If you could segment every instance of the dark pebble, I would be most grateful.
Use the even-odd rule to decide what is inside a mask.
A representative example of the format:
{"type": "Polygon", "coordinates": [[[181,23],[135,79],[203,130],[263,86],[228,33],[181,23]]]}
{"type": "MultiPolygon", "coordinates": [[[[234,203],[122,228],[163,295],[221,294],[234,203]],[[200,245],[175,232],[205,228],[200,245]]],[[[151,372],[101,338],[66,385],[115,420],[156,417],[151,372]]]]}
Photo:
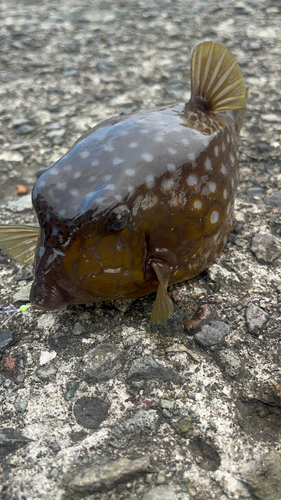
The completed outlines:
{"type": "Polygon", "coordinates": [[[264,199],[264,201],[267,206],[276,207],[281,207],[281,191],[276,191],[269,196],[264,199]]]}
{"type": "Polygon", "coordinates": [[[269,144],[264,142],[265,143],[259,143],[257,146],[258,151],[261,155],[262,154],[269,152],[270,148],[270,145],[269,144]]]}
{"type": "Polygon", "coordinates": [[[6,331],[8,332],[4,332],[0,333],[0,348],[4,348],[5,347],[13,341],[13,332],[11,331],[6,331]]]}
{"type": "Polygon", "coordinates": [[[5,458],[9,454],[26,445],[32,440],[24,436],[21,432],[16,429],[12,428],[6,428],[4,429],[0,429],[0,458],[5,458]]]}
{"type": "Polygon", "coordinates": [[[246,313],[246,320],[248,328],[250,332],[256,335],[259,335],[266,323],[268,319],[268,316],[266,312],[262,309],[254,304],[250,302],[247,306],[246,313]]]}
{"type": "Polygon", "coordinates": [[[16,133],[19,135],[23,135],[28,134],[34,131],[36,127],[26,124],[21,126],[16,130],[16,133]]]}
{"type": "Polygon", "coordinates": [[[90,397],[84,396],[76,401],[74,408],[74,413],[77,423],[82,426],[89,429],[98,429],[99,425],[107,418],[110,405],[108,402],[96,397],[90,397]]]}
{"type": "Polygon", "coordinates": [[[49,448],[55,453],[58,453],[61,449],[61,448],[58,442],[54,441],[56,442],[53,442],[49,444],[49,448]]]}
{"type": "Polygon", "coordinates": [[[78,382],[72,381],[68,381],[66,385],[66,391],[64,397],[66,401],[69,401],[75,394],[78,388],[80,383],[78,382]]]}
{"type": "Polygon", "coordinates": [[[249,198],[259,198],[259,199],[263,197],[265,193],[265,188],[261,187],[251,187],[247,189],[247,194],[249,198]]]}

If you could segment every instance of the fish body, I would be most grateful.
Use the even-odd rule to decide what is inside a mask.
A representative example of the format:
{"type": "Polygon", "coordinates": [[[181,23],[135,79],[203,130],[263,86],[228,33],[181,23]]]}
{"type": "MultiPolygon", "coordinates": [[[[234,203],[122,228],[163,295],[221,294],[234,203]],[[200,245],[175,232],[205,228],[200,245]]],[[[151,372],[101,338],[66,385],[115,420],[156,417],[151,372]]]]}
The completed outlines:
{"type": "MultiPolygon", "coordinates": [[[[242,74],[233,56],[220,45],[206,42],[196,47],[192,61],[192,96],[190,102],[138,112],[131,115],[103,122],[79,139],[67,154],[39,178],[34,187],[32,197],[40,228],[34,260],[34,279],[30,296],[31,303],[46,309],[60,309],[72,304],[139,297],[158,290],[151,319],[155,324],[164,321],[174,312],[166,286],[194,277],[207,268],[224,248],[231,228],[234,201],[238,178],[238,137],[246,100],[242,74]]],[[[0,246],[13,254],[7,242],[7,232],[0,228],[0,246]]],[[[31,249],[30,234],[26,252],[34,253],[35,237],[31,249]]],[[[14,256],[19,257],[16,250],[14,256]]]]}

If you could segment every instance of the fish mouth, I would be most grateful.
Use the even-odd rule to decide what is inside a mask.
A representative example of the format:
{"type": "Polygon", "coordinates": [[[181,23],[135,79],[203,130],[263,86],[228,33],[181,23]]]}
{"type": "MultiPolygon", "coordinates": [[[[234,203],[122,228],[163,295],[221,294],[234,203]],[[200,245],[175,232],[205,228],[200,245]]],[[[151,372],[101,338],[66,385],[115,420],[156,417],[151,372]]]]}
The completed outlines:
{"type": "Polygon", "coordinates": [[[58,310],[65,309],[69,303],[69,297],[67,298],[68,293],[56,286],[46,287],[46,285],[35,280],[32,285],[30,293],[30,302],[34,305],[41,309],[52,310],[58,310]]]}
{"type": "Polygon", "coordinates": [[[65,280],[61,283],[57,282],[50,284],[35,278],[30,291],[30,302],[39,309],[50,310],[60,310],[64,309],[69,305],[73,305],[89,303],[101,300],[100,297],[92,292],[90,294],[88,291],[76,286],[76,284],[68,280],[66,284],[65,280]]]}

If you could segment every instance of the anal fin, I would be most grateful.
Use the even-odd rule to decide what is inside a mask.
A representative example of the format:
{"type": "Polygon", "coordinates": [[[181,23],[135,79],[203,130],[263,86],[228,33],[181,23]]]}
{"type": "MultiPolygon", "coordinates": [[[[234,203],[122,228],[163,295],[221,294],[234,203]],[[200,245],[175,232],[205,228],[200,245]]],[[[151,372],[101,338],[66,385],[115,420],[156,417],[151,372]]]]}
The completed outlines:
{"type": "Polygon", "coordinates": [[[171,267],[166,264],[159,261],[154,261],[150,264],[152,268],[155,272],[159,282],[159,286],[157,292],[150,319],[150,322],[154,324],[160,324],[168,320],[169,316],[173,315],[174,310],[173,303],[167,291],[167,288],[171,271],[171,267]]]}

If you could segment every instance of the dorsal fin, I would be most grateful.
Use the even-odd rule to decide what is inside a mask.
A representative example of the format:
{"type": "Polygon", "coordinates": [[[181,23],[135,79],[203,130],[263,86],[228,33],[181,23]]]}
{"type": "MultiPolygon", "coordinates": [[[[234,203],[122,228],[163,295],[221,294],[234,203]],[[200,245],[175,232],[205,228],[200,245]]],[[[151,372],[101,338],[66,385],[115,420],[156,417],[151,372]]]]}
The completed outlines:
{"type": "Polygon", "coordinates": [[[193,102],[208,112],[221,112],[241,108],[246,106],[246,89],[242,72],[236,61],[235,57],[223,46],[214,42],[208,41],[200,44],[195,48],[192,58],[191,81],[191,102],[193,102]]]}

